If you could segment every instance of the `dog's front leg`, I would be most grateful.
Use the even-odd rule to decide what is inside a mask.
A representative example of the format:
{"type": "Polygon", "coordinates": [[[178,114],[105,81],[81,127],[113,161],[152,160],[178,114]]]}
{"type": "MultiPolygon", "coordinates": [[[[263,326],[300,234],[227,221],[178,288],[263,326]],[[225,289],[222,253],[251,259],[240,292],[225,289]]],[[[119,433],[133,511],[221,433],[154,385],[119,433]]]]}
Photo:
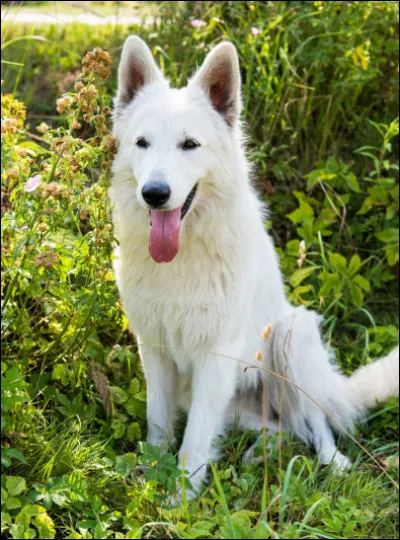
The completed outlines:
{"type": "Polygon", "coordinates": [[[140,345],[140,354],[143,365],[146,380],[147,390],[147,423],[148,429],[147,442],[155,446],[161,446],[166,450],[173,440],[174,436],[173,432],[176,409],[176,400],[177,372],[175,364],[168,355],[165,355],[140,345]]]}
{"type": "MultiPolygon", "coordinates": [[[[189,479],[195,491],[199,488],[206,475],[207,466],[211,456],[213,439],[220,434],[223,430],[225,412],[235,393],[237,366],[235,360],[228,358],[222,358],[211,355],[200,360],[195,364],[192,382],[192,402],[182,445],[179,454],[179,465],[189,472],[189,479]]],[[[194,497],[194,493],[189,493],[188,498],[194,497]]]]}

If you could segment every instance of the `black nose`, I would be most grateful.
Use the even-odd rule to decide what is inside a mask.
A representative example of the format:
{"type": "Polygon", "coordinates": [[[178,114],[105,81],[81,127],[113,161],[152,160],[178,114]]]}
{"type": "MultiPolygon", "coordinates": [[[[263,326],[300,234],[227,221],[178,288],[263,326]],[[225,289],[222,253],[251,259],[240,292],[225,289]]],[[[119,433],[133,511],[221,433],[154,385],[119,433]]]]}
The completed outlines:
{"type": "Polygon", "coordinates": [[[165,182],[161,182],[149,181],[143,186],[142,190],[142,194],[143,198],[148,205],[154,208],[158,208],[167,202],[170,196],[171,192],[169,185],[165,182]]]}

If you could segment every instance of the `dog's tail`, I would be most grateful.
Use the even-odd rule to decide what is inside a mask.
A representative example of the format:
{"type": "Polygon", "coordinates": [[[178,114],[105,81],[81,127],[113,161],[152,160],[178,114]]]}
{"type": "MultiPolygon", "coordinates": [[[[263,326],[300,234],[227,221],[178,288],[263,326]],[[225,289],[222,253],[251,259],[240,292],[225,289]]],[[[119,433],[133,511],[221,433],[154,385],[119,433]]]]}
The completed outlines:
{"type": "Polygon", "coordinates": [[[399,346],[387,356],[360,368],[348,379],[349,392],[355,397],[362,409],[368,409],[374,407],[379,402],[385,401],[389,396],[399,396],[399,346]]]}

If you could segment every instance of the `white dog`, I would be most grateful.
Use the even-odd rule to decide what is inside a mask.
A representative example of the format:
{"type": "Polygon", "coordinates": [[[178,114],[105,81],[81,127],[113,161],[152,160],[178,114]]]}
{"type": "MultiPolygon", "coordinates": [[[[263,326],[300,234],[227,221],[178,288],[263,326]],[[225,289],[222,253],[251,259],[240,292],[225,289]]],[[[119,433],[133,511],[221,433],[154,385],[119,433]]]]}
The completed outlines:
{"type": "MultiPolygon", "coordinates": [[[[343,469],[350,462],[337,450],[331,429],[332,417],[349,429],[365,408],[398,392],[398,348],[386,358],[361,369],[350,378],[343,376],[330,362],[319,332],[320,316],[302,307],[292,307],[285,298],[283,281],[272,241],[266,232],[264,208],[252,187],[240,129],[240,76],[237,52],[229,41],[216,46],[185,89],[171,89],[155,63],[149,49],[141,39],[132,35],[125,41],[119,69],[119,85],[114,114],[114,133],[120,145],[113,167],[112,196],[117,235],[120,243],[115,264],[116,279],[131,327],[136,335],[147,383],[148,441],[154,445],[167,445],[173,438],[174,421],[178,407],[188,412],[188,420],[178,459],[191,474],[192,487],[197,490],[205,478],[207,465],[212,455],[212,443],[237,417],[241,427],[261,431],[265,417],[267,429],[275,433],[278,428],[277,416],[281,414],[283,430],[292,431],[302,440],[314,446],[322,463],[331,463],[343,469]],[[282,375],[297,386],[259,369],[244,369],[247,363],[282,375]],[[261,390],[264,379],[266,389],[266,410],[262,411],[261,390]],[[266,341],[261,333],[267,325],[272,325],[272,334],[266,341]],[[298,386],[323,407],[319,408],[298,386]]],[[[253,447],[244,458],[252,459],[253,447]]]]}

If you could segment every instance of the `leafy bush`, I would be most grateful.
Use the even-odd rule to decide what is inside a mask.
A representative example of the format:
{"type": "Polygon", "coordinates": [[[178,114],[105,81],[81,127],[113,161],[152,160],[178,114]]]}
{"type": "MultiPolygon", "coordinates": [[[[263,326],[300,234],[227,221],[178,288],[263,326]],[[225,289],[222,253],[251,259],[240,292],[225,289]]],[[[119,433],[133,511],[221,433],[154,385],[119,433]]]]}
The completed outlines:
{"type": "MultiPolygon", "coordinates": [[[[107,190],[115,144],[109,132],[109,118],[119,52],[126,34],[137,32],[151,44],[154,55],[174,84],[181,86],[214,43],[228,37],[238,46],[242,66],[244,117],[250,129],[249,156],[255,167],[255,183],[270,205],[271,221],[267,224],[277,246],[290,300],[323,313],[325,338],[338,350],[339,363],[346,373],[391,349],[398,340],[398,154],[396,4],[385,2],[161,2],[158,20],[149,26],[92,28],[81,25],[41,27],[39,36],[19,27],[5,25],[3,42],[2,153],[2,532],[14,538],[138,538],[144,535],[195,538],[337,537],[396,536],[391,510],[396,494],[387,477],[358,470],[341,479],[322,471],[312,459],[300,460],[293,453],[311,454],[293,441],[281,450],[274,447],[267,465],[268,485],[259,468],[243,469],[240,459],[251,435],[232,433],[224,440],[225,459],[215,466],[211,486],[193,506],[170,510],[164,505],[181,479],[173,454],[161,455],[157,449],[137,443],[145,438],[145,387],[136,349],[115,286],[112,268],[113,232],[107,190]]],[[[397,400],[391,400],[360,427],[360,437],[392,478],[396,471],[386,458],[396,453],[397,400]]]]}

